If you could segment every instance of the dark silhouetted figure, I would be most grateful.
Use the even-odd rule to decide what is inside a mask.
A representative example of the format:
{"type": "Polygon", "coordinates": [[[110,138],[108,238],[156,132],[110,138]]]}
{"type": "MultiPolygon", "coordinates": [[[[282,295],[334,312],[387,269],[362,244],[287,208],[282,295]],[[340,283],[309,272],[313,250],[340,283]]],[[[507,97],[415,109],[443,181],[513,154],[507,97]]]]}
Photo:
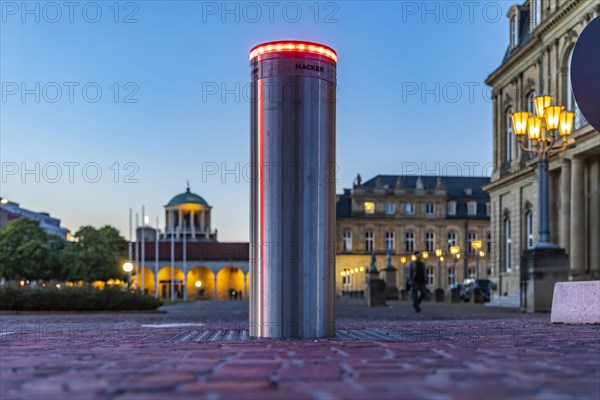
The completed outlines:
{"type": "Polygon", "coordinates": [[[412,288],[412,293],[413,307],[417,313],[421,311],[420,304],[426,295],[426,285],[425,266],[420,257],[420,252],[415,252],[414,254],[415,260],[411,264],[409,268],[409,280],[411,284],[412,288]]]}

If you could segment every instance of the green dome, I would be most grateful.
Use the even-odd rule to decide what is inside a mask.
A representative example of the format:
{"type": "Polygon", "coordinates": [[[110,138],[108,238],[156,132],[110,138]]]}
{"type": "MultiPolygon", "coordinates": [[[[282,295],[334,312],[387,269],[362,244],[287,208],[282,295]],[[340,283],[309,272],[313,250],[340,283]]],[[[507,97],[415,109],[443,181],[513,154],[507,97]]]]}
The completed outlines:
{"type": "Polygon", "coordinates": [[[196,194],[191,192],[189,188],[187,188],[186,192],[180,194],[172,198],[166,206],[172,206],[186,204],[197,204],[209,207],[208,206],[208,203],[200,196],[196,194]]]}

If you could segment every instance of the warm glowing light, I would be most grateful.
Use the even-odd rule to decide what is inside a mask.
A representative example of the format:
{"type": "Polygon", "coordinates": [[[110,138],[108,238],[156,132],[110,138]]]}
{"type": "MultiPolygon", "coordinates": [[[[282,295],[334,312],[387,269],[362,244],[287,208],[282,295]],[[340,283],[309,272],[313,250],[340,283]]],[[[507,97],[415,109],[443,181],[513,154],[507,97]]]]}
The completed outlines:
{"type": "Polygon", "coordinates": [[[400,259],[400,260],[402,264],[406,263],[407,259],[405,256],[402,256],[400,259]]]}
{"type": "Polygon", "coordinates": [[[354,270],[352,269],[350,269],[349,272],[350,274],[354,274],[354,270]]]}
{"type": "Polygon", "coordinates": [[[358,273],[359,271],[358,267],[357,269],[356,267],[354,270],[355,273],[358,273]]]}
{"type": "Polygon", "coordinates": [[[441,257],[443,253],[443,250],[441,249],[437,249],[436,248],[435,253],[437,257],[441,257]]]}
{"type": "Polygon", "coordinates": [[[199,280],[195,282],[195,287],[200,288],[202,284],[203,283],[199,280]]]}
{"type": "Polygon", "coordinates": [[[545,109],[545,114],[544,114],[546,125],[547,130],[554,130],[558,129],[559,125],[559,117],[564,108],[563,106],[550,106],[545,109]]]}
{"type": "Polygon", "coordinates": [[[479,254],[479,256],[483,258],[484,256],[485,258],[485,252],[484,251],[480,251],[479,254]]]}
{"type": "Polygon", "coordinates": [[[327,57],[337,63],[337,55],[335,51],[329,47],[317,44],[311,44],[306,42],[288,41],[282,42],[266,43],[254,47],[250,52],[250,60],[260,55],[276,52],[298,52],[318,54],[327,57]]]}
{"type": "Polygon", "coordinates": [[[364,272],[365,268],[364,267],[360,267],[359,270],[360,272],[364,272]]]}
{"type": "Polygon", "coordinates": [[[61,286],[58,282],[56,285],[57,290],[58,289],[62,288],[61,287],[61,286]]]}
{"type": "Polygon", "coordinates": [[[416,255],[412,255],[411,258],[412,261],[416,261],[417,258],[416,255]]]}
{"type": "Polygon", "coordinates": [[[483,242],[480,240],[476,240],[471,243],[472,248],[476,250],[481,249],[483,245],[483,242]]]}
{"type": "Polygon", "coordinates": [[[423,259],[426,259],[424,260],[428,259],[429,253],[427,252],[423,252],[422,255],[423,259]]]}
{"type": "Polygon", "coordinates": [[[345,271],[342,271],[340,274],[342,277],[346,275],[345,271]]]}
{"type": "Polygon", "coordinates": [[[24,286],[25,285],[25,281],[21,280],[20,282],[20,286],[24,286]]]}
{"type": "Polygon", "coordinates": [[[560,113],[559,120],[559,124],[558,128],[561,136],[569,136],[571,133],[573,128],[573,124],[575,113],[573,112],[564,111],[560,113]]]}
{"type": "Polygon", "coordinates": [[[461,256],[459,253],[455,255],[455,256],[458,261],[461,257],[461,256]]]}
{"type": "Polygon", "coordinates": [[[528,118],[532,115],[528,112],[518,112],[511,114],[513,130],[516,135],[519,136],[525,135],[527,132],[527,124],[528,118]]]}
{"type": "Polygon", "coordinates": [[[130,262],[125,262],[123,265],[123,270],[126,272],[131,272],[133,269],[133,264],[130,262]]]}
{"type": "Polygon", "coordinates": [[[456,254],[460,253],[460,246],[455,245],[450,247],[450,253],[453,255],[458,255],[456,254]]]}
{"type": "Polygon", "coordinates": [[[8,202],[9,201],[5,198],[2,198],[0,201],[1,204],[7,204],[8,202]]]}
{"type": "Polygon", "coordinates": [[[445,259],[442,255],[440,258],[440,262],[441,260],[443,262],[445,259]]]}
{"type": "Polygon", "coordinates": [[[538,117],[542,118],[544,117],[546,108],[551,106],[553,100],[552,96],[538,96],[533,99],[535,105],[536,113],[538,117]]]}
{"type": "Polygon", "coordinates": [[[375,210],[375,203],[373,202],[364,202],[364,213],[367,214],[374,214],[375,210]]]}
{"type": "Polygon", "coordinates": [[[530,117],[528,120],[528,135],[531,140],[538,140],[540,139],[543,127],[542,128],[543,119],[539,117],[530,117]]]}

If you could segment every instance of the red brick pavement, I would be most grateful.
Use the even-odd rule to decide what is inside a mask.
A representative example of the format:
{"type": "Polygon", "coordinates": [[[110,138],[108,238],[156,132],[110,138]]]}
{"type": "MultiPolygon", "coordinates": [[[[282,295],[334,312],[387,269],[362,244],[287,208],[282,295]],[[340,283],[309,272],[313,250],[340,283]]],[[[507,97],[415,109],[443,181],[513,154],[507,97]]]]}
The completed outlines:
{"type": "MultiPolygon", "coordinates": [[[[412,316],[399,306],[396,314],[369,310],[358,304],[350,304],[339,320],[337,325],[342,328],[371,328],[375,326],[410,333],[413,339],[405,341],[262,340],[258,341],[205,343],[168,341],[178,333],[191,328],[145,328],[144,323],[194,320],[187,312],[162,314],[3,314],[0,318],[0,399],[71,399],[106,398],[129,399],[229,399],[350,399],[483,398],[600,399],[600,326],[550,325],[548,315],[534,316],[467,309],[460,314],[441,309],[440,315],[412,316]]],[[[202,321],[210,328],[229,321],[220,319],[224,305],[213,304],[214,311],[202,321]]]]}

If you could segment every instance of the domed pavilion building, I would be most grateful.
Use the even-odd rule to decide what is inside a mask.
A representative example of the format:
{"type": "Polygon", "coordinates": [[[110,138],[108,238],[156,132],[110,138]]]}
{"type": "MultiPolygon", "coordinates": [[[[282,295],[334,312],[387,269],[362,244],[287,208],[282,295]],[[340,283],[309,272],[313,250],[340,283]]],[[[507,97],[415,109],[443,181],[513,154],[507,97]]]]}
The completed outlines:
{"type": "Polygon", "coordinates": [[[133,243],[135,256],[134,265],[133,287],[158,298],[170,299],[227,300],[241,300],[249,297],[249,244],[245,242],[218,242],[217,237],[217,230],[211,227],[212,206],[201,196],[192,192],[188,186],[184,192],[175,196],[164,206],[165,214],[165,224],[163,232],[148,225],[139,228],[136,232],[137,241],[133,243]]]}

